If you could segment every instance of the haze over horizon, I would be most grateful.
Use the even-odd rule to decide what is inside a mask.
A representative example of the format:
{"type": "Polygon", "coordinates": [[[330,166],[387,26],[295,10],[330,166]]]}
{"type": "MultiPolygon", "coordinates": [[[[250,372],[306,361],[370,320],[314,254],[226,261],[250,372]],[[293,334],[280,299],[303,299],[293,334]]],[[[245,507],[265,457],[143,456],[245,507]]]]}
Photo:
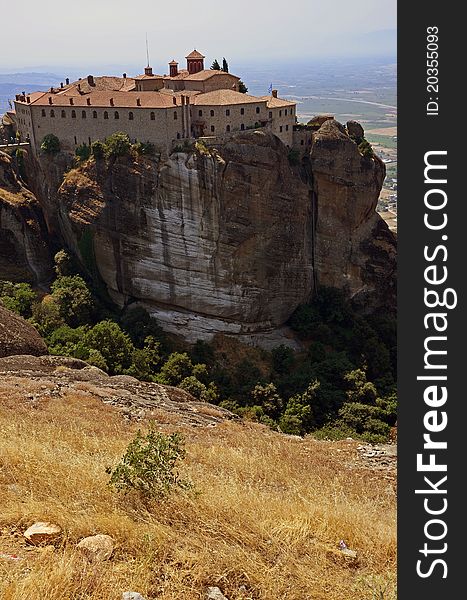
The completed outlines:
{"type": "Polygon", "coordinates": [[[265,57],[275,61],[306,60],[329,57],[338,58],[396,56],[396,3],[392,0],[355,0],[350,4],[344,0],[332,0],[324,4],[316,0],[297,0],[292,7],[274,0],[264,1],[236,0],[235,9],[213,0],[204,0],[202,10],[190,0],[179,0],[175,9],[169,4],[154,5],[150,0],[141,0],[136,4],[120,0],[83,0],[79,3],[67,5],[65,13],[60,0],[44,0],[38,4],[30,4],[25,13],[23,5],[15,4],[9,5],[9,20],[21,23],[20,34],[17,28],[6,28],[3,34],[4,47],[12,50],[0,55],[0,72],[37,71],[104,67],[135,68],[146,63],[146,32],[148,37],[151,64],[156,68],[166,67],[168,61],[174,58],[182,63],[187,52],[196,47],[207,55],[207,67],[213,59],[225,56],[240,66],[248,61],[252,63],[263,62],[265,57]]]}

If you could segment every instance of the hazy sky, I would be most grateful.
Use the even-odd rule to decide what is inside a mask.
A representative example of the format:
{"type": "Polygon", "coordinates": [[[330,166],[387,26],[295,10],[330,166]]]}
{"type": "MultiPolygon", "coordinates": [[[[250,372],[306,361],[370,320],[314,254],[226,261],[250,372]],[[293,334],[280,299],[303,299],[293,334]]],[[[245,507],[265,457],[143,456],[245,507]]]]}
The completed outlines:
{"type": "Polygon", "coordinates": [[[228,56],[231,62],[243,63],[252,58],[263,61],[273,58],[285,58],[343,55],[381,55],[394,53],[394,37],[390,32],[396,28],[396,0],[295,0],[291,2],[274,0],[126,0],[42,0],[38,2],[31,0],[25,2],[9,2],[2,12],[7,21],[2,28],[0,66],[2,70],[51,66],[145,65],[145,35],[148,34],[151,62],[156,67],[175,57],[180,63],[187,52],[195,47],[203,51],[209,61],[216,57],[228,56]]]}

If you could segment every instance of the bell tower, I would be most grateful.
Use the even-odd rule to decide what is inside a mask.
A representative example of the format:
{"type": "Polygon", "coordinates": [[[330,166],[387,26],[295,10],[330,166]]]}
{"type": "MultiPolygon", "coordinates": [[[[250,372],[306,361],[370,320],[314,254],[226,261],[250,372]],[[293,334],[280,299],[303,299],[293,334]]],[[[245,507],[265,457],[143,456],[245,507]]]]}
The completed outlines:
{"type": "Polygon", "coordinates": [[[203,55],[195,49],[190,53],[190,54],[186,56],[187,64],[187,69],[190,75],[197,73],[204,70],[204,60],[205,56],[203,55]]]}

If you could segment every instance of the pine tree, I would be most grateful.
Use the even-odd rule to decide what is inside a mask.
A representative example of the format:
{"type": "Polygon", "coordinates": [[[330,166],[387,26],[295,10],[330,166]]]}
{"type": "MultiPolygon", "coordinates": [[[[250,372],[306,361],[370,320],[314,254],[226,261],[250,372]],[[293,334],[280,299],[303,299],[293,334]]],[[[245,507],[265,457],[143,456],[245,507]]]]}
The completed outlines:
{"type": "Polygon", "coordinates": [[[220,64],[219,63],[217,59],[215,59],[212,64],[210,68],[212,70],[221,70],[220,64]]]}
{"type": "Polygon", "coordinates": [[[224,56],[223,61],[222,68],[222,72],[223,71],[227,73],[229,72],[229,69],[227,61],[224,56]]]}

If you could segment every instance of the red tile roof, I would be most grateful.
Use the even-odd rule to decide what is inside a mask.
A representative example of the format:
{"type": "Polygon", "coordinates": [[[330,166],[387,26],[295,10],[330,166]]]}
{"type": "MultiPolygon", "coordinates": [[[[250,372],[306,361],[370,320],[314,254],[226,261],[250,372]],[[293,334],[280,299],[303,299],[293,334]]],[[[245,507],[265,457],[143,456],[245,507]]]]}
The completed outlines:
{"type": "Polygon", "coordinates": [[[233,90],[223,89],[199,94],[194,98],[194,105],[208,105],[212,106],[221,105],[244,104],[255,103],[260,104],[266,101],[262,98],[260,98],[241,93],[233,90]]]}
{"type": "Polygon", "coordinates": [[[70,104],[70,96],[59,94],[41,93],[41,96],[31,103],[36,106],[50,106],[51,109],[55,106],[63,107],[67,106],[82,107],[105,107],[110,109],[119,108],[135,108],[139,107],[150,108],[170,108],[175,106],[173,98],[175,97],[178,105],[182,104],[179,96],[152,91],[138,93],[133,91],[127,92],[112,91],[97,91],[89,94],[73,97],[73,105],[70,104]],[[49,98],[52,98],[52,104],[49,104],[49,98]],[[113,105],[109,102],[113,98],[113,105]],[[139,98],[140,105],[136,104],[139,98]],[[89,98],[90,104],[86,104],[89,98]]]}
{"type": "Polygon", "coordinates": [[[184,58],[189,59],[203,59],[206,57],[203,55],[195,49],[194,50],[184,58]]]}

